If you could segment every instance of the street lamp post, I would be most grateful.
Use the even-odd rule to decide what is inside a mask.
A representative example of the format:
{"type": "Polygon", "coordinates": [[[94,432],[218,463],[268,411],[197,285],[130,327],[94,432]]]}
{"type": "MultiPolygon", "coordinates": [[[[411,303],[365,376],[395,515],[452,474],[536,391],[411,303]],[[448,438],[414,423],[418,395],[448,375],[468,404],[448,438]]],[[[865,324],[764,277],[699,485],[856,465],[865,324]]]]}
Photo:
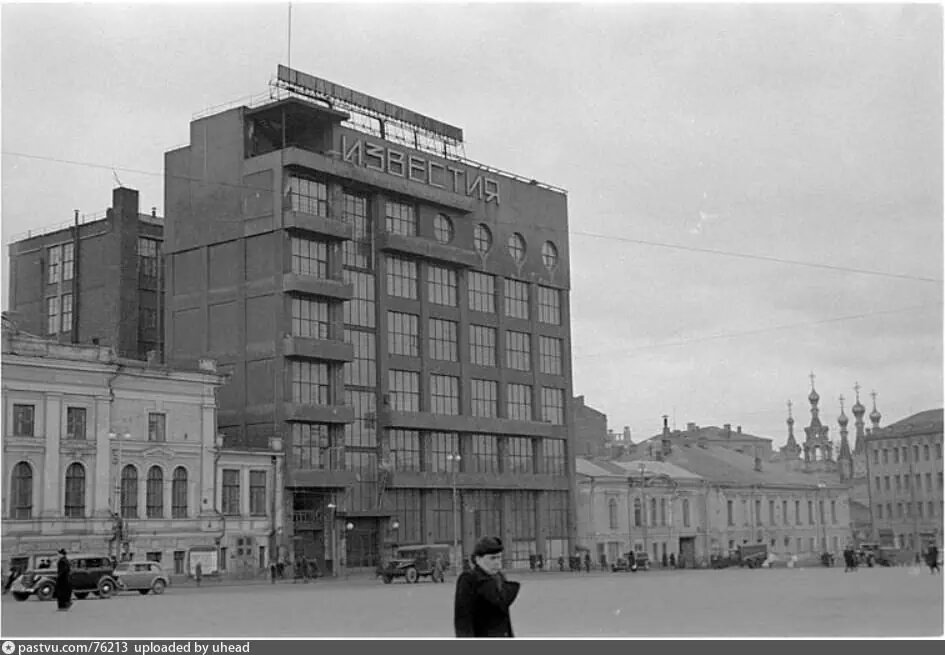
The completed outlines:
{"type": "Polygon", "coordinates": [[[451,481],[452,503],[453,527],[453,559],[452,566],[454,574],[458,575],[459,569],[459,527],[458,505],[457,476],[461,461],[461,455],[455,452],[447,456],[447,460],[451,461],[451,481]]]}

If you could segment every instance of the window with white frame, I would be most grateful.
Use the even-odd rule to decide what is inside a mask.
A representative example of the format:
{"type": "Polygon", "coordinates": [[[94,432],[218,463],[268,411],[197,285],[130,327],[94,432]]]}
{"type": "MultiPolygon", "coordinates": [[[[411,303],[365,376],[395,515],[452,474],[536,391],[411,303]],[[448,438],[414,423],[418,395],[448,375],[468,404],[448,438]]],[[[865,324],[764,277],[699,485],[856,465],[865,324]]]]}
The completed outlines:
{"type": "MultiPolygon", "coordinates": [[[[73,279],[75,263],[74,258],[74,243],[66,243],[61,246],[62,250],[61,275],[63,281],[69,281],[73,279]]],[[[160,242],[158,242],[158,255],[160,255],[160,242]]]]}
{"type": "Polygon", "coordinates": [[[564,440],[558,439],[543,439],[542,446],[543,473],[550,475],[562,476],[566,475],[565,444],[564,440]]]}
{"type": "Polygon", "coordinates": [[[399,411],[416,412],[420,411],[419,373],[411,371],[389,369],[389,398],[391,410],[399,411]]]}
{"type": "Polygon", "coordinates": [[[434,236],[437,241],[443,244],[448,244],[453,240],[454,234],[453,224],[450,218],[444,214],[440,213],[434,219],[434,236]]]}
{"type": "Polygon", "coordinates": [[[387,271],[386,278],[387,295],[410,299],[418,299],[418,277],[417,262],[390,255],[387,258],[387,271]]]}
{"type": "Polygon", "coordinates": [[[459,415],[459,378],[452,376],[430,374],[431,412],[435,414],[454,415],[459,415]]]}
{"type": "Polygon", "coordinates": [[[529,319],[528,302],[528,283],[516,280],[506,279],[504,287],[505,291],[505,315],[514,318],[529,319]]]}
{"type": "Polygon", "coordinates": [[[267,516],[267,505],[266,501],[267,491],[267,472],[264,470],[250,470],[250,495],[249,499],[250,503],[250,515],[255,516],[267,516]]]}
{"type": "Polygon", "coordinates": [[[391,457],[395,471],[416,472],[421,472],[421,444],[419,432],[414,430],[391,429],[389,433],[389,445],[391,457]]]}
{"type": "Polygon", "coordinates": [[[530,364],[531,353],[530,348],[531,343],[530,334],[522,332],[508,330],[506,333],[506,364],[508,368],[519,370],[527,371],[531,369],[530,364]]]}
{"type": "Polygon", "coordinates": [[[329,425],[321,423],[300,423],[294,422],[290,424],[291,449],[290,453],[292,468],[300,470],[325,470],[330,459],[326,456],[330,448],[329,425]]]}
{"type": "Polygon", "coordinates": [[[484,434],[470,434],[470,449],[473,463],[472,472],[483,473],[495,473],[499,472],[499,458],[498,441],[496,435],[484,434]]]}
{"type": "Polygon", "coordinates": [[[61,295],[61,333],[69,332],[72,330],[73,314],[73,295],[70,293],[61,295]]]}
{"type": "Polygon", "coordinates": [[[155,239],[143,237],[137,238],[138,271],[145,278],[155,279],[159,277],[161,249],[161,241],[155,239]]]}
{"type": "Polygon", "coordinates": [[[458,361],[457,322],[434,318],[429,318],[429,355],[431,359],[443,361],[458,361]]]}
{"type": "Polygon", "coordinates": [[[560,425],[564,425],[564,390],[555,388],[542,387],[542,417],[545,422],[560,425]]]}
{"type": "Polygon", "coordinates": [[[417,236],[417,222],[415,209],[413,205],[402,202],[389,200],[385,202],[385,216],[386,230],[390,233],[408,236],[417,236]]]}
{"type": "Polygon", "coordinates": [[[329,366],[326,362],[310,361],[292,361],[290,367],[292,402],[305,405],[328,405],[330,397],[330,385],[329,366]]]}
{"type": "Polygon", "coordinates": [[[61,249],[59,245],[48,247],[47,256],[47,283],[51,284],[60,282],[61,249]]]}
{"type": "Polygon", "coordinates": [[[419,357],[419,316],[412,314],[392,311],[388,311],[387,318],[387,326],[389,350],[390,354],[419,357]]]}
{"type": "Polygon", "coordinates": [[[299,275],[324,279],[329,276],[329,255],[328,244],[323,241],[293,236],[291,240],[292,262],[292,272],[299,275]]]}
{"type": "Polygon", "coordinates": [[[506,438],[507,444],[507,467],[505,472],[530,474],[533,473],[534,452],[532,439],[528,437],[521,437],[511,436],[506,438]]]}
{"type": "Polygon", "coordinates": [[[495,276],[474,271],[467,272],[468,294],[468,305],[470,310],[474,311],[494,314],[496,310],[496,305],[495,276]]]}
{"type": "Polygon", "coordinates": [[[539,338],[539,358],[540,372],[545,374],[558,375],[562,375],[562,361],[563,343],[561,339],[541,335],[539,338]]]}
{"type": "Polygon", "coordinates": [[[471,363],[479,366],[496,367],[496,329],[491,327],[470,324],[469,329],[470,357],[471,363]]]}
{"type": "Polygon", "coordinates": [[[162,442],[166,441],[166,415],[163,413],[148,413],[148,441],[162,442]]]}
{"type": "Polygon", "coordinates": [[[560,290],[538,285],[538,318],[539,322],[548,324],[557,325],[561,325],[561,294],[560,290]]]}
{"type": "Polygon", "coordinates": [[[428,296],[430,303],[452,307],[457,305],[457,275],[454,270],[444,267],[432,264],[427,264],[427,276],[428,296]]]}
{"type": "Polygon", "coordinates": [[[240,515],[240,471],[236,469],[223,469],[222,474],[222,479],[221,496],[222,494],[221,509],[223,514],[229,516],[236,516],[240,515]]]}
{"type": "Polygon", "coordinates": [[[292,336],[297,337],[326,340],[330,338],[331,329],[330,314],[330,307],[328,301],[304,297],[292,297],[291,302],[292,336]]]}
{"type": "Polygon", "coordinates": [[[35,406],[31,404],[13,404],[13,436],[35,436],[35,406]]]}
{"type": "Polygon", "coordinates": [[[533,417],[532,410],[532,401],[531,397],[532,389],[530,385],[510,383],[506,385],[507,413],[508,418],[518,420],[531,421],[533,417]]]}
{"type": "Polygon", "coordinates": [[[497,417],[497,382],[493,380],[471,379],[470,384],[471,412],[472,416],[481,417],[497,417]]]}
{"type": "Polygon", "coordinates": [[[70,440],[86,440],[86,428],[87,424],[86,420],[87,412],[86,408],[80,407],[67,407],[67,423],[66,438],[70,440]]]}
{"type": "Polygon", "coordinates": [[[59,333],[60,325],[60,318],[59,314],[60,304],[60,300],[59,296],[55,296],[46,298],[47,333],[47,335],[54,335],[59,333]]]}
{"type": "Polygon", "coordinates": [[[292,210],[301,213],[325,217],[329,216],[328,186],[324,182],[292,174],[288,179],[286,193],[289,199],[289,205],[292,210]]]}

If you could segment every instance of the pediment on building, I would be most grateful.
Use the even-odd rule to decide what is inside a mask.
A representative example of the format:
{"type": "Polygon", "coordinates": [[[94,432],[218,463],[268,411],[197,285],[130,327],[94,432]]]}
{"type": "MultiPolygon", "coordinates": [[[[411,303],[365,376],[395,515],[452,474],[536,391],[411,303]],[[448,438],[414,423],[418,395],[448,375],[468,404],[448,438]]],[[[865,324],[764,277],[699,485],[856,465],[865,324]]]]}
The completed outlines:
{"type": "Polygon", "coordinates": [[[147,448],[139,454],[146,458],[150,458],[168,460],[175,458],[177,454],[175,451],[169,448],[161,447],[154,447],[150,448],[147,448]]]}

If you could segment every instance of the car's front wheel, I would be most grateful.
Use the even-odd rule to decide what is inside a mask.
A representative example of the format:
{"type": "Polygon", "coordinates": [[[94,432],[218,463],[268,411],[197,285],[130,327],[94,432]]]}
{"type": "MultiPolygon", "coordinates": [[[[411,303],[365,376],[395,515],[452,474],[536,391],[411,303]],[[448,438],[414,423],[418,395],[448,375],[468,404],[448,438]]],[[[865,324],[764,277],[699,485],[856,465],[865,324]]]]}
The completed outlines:
{"type": "Polygon", "coordinates": [[[115,593],[116,587],[114,581],[110,578],[102,578],[97,585],[97,595],[102,598],[109,598],[115,593]]]}
{"type": "Polygon", "coordinates": [[[417,569],[411,566],[405,570],[405,578],[408,583],[417,583],[419,579],[419,575],[417,569]]]}
{"type": "Polygon", "coordinates": [[[53,598],[55,592],[55,588],[53,584],[49,582],[46,582],[41,585],[37,591],[37,597],[41,600],[49,600],[53,598]]]}
{"type": "Polygon", "coordinates": [[[158,595],[163,594],[166,584],[163,580],[155,580],[152,585],[151,590],[154,594],[158,595]]]}

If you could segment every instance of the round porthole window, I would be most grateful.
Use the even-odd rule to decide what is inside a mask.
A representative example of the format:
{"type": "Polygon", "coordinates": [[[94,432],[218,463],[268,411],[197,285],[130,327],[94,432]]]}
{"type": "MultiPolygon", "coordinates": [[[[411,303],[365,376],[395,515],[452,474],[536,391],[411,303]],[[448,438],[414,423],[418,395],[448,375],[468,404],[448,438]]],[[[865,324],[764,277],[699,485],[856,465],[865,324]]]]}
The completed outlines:
{"type": "Polygon", "coordinates": [[[558,263],[558,252],[556,246],[550,241],[546,241],[542,247],[542,259],[544,266],[550,270],[555,268],[558,263]]]}
{"type": "Polygon", "coordinates": [[[479,253],[484,254],[488,252],[491,249],[493,241],[491,232],[487,226],[483,224],[477,224],[474,229],[474,244],[475,248],[479,253]]]}
{"type": "Polygon", "coordinates": [[[513,233],[509,238],[507,244],[508,251],[512,258],[517,262],[521,262],[525,258],[526,248],[525,240],[520,233],[513,233]]]}
{"type": "Polygon", "coordinates": [[[453,224],[449,217],[444,214],[438,214],[434,220],[434,236],[437,241],[443,244],[448,244],[453,240],[454,234],[453,224]]]}

